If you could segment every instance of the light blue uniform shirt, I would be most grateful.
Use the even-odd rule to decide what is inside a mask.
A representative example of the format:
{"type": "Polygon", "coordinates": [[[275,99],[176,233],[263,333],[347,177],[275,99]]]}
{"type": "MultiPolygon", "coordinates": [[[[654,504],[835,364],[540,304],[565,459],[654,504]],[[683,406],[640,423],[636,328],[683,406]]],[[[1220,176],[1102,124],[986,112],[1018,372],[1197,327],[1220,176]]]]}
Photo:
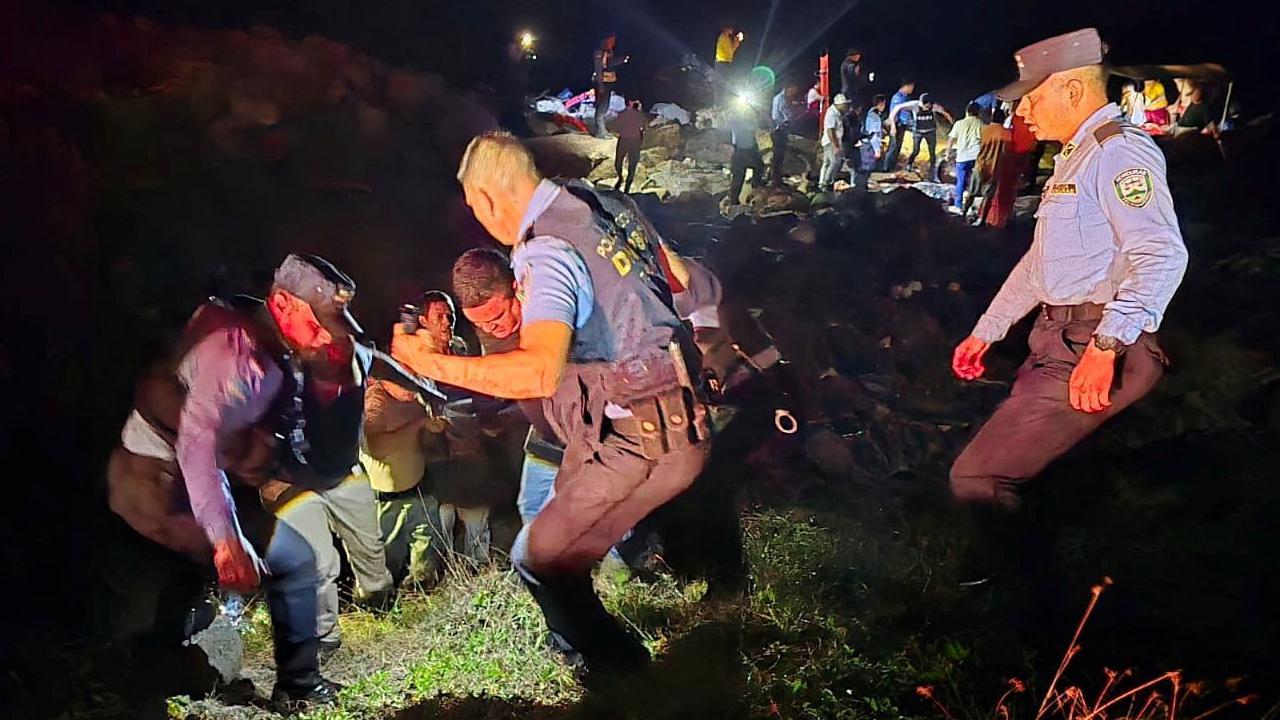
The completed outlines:
{"type": "Polygon", "coordinates": [[[794,119],[796,112],[796,103],[788,100],[785,91],[779,92],[774,96],[771,107],[771,117],[775,129],[781,128],[789,125],[794,119]]]}
{"type": "Polygon", "coordinates": [[[519,232],[521,239],[513,248],[511,262],[522,304],[523,325],[546,320],[560,322],[576,330],[585,326],[591,314],[594,303],[594,293],[589,273],[583,260],[576,250],[565,240],[548,236],[524,237],[536,221],[564,191],[552,181],[543,180],[536,190],[524,217],[519,232]]]}
{"type": "Polygon", "coordinates": [[[881,114],[873,108],[867,112],[863,122],[863,132],[865,136],[863,141],[865,146],[873,147],[877,147],[882,143],[883,137],[883,122],[881,114]]]}
{"type": "Polygon", "coordinates": [[[1033,242],[976,325],[972,335],[990,343],[1002,339],[1011,325],[1042,303],[1052,305],[1100,304],[1106,306],[1095,334],[1117,338],[1130,345],[1144,332],[1156,332],[1185,271],[1188,258],[1167,184],[1165,157],[1150,136],[1122,119],[1118,106],[1109,103],[1087,119],[1055,159],[1055,172],[1046,185],[1038,212],[1033,242]],[[1094,133],[1112,120],[1121,124],[1102,129],[1101,140],[1094,133]]]}

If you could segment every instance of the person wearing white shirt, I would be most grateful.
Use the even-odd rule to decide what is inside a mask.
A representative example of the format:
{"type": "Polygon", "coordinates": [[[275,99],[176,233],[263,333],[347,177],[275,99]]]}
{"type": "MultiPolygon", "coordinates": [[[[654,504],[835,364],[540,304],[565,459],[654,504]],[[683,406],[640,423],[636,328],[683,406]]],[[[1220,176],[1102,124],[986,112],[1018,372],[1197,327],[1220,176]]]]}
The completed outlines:
{"type": "Polygon", "coordinates": [[[976,103],[970,103],[966,110],[966,117],[953,124],[949,134],[950,152],[954,155],[956,180],[953,203],[950,210],[956,214],[962,211],[964,193],[981,148],[981,141],[983,124],[980,117],[981,107],[976,103]]]}
{"type": "Polygon", "coordinates": [[[849,109],[849,102],[845,95],[837,94],[833,100],[832,106],[828,108],[823,118],[822,135],[820,140],[823,154],[823,161],[820,172],[819,185],[820,191],[827,192],[831,190],[835,174],[840,168],[842,164],[841,146],[843,138],[843,128],[842,115],[849,109]]]}

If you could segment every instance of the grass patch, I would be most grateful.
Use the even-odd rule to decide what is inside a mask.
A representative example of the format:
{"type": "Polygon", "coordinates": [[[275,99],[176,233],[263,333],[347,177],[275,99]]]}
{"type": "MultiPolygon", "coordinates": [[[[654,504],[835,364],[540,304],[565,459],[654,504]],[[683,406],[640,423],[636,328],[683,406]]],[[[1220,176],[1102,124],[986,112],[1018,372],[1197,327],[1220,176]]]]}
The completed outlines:
{"type": "MultiPolygon", "coordinates": [[[[947,540],[886,531],[874,519],[769,511],[744,516],[744,546],[751,565],[751,589],[741,598],[704,602],[705,582],[681,583],[665,576],[652,583],[639,582],[617,563],[605,561],[595,579],[605,605],[646,642],[673,685],[651,687],[645,718],[681,717],[680,704],[716,682],[740,683],[732,699],[742,705],[723,717],[858,719],[936,717],[935,709],[916,694],[917,685],[928,684],[958,717],[983,715],[981,692],[971,691],[977,658],[970,639],[943,632],[921,637],[920,606],[947,606],[955,600],[953,583],[932,582],[933,574],[952,552],[947,540]],[[700,641],[709,629],[734,638],[728,649],[700,641]],[[719,674],[697,675],[713,665],[719,674]]],[[[543,621],[535,603],[512,572],[493,568],[474,575],[456,575],[429,595],[405,595],[391,612],[376,615],[358,611],[341,616],[345,644],[325,668],[326,675],[348,685],[336,707],[315,710],[303,717],[319,720],[390,717],[409,707],[417,718],[460,702],[488,706],[486,718],[533,712],[540,718],[592,713],[578,704],[582,694],[571,674],[545,646],[543,621]]],[[[255,605],[243,627],[248,650],[244,671],[263,691],[272,685],[269,617],[255,605]]],[[[214,701],[176,703],[177,717],[214,720],[275,718],[265,710],[222,705],[214,701]]]]}

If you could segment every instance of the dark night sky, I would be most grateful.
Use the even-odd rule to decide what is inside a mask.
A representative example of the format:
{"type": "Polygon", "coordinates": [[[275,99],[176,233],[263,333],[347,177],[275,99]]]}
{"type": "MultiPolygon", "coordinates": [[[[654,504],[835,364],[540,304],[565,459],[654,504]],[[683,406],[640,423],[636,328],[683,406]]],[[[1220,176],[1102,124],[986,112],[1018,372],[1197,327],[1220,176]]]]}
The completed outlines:
{"type": "Polygon", "coordinates": [[[1280,40],[1280,14],[1271,1],[1267,10],[1243,12],[1243,5],[1182,0],[1164,2],[1093,0],[1049,3],[1024,0],[736,0],[448,0],[266,0],[62,0],[67,5],[135,14],[204,27],[267,24],[291,34],[319,33],[351,43],[385,61],[432,69],[461,82],[493,77],[505,43],[518,28],[529,27],[541,38],[539,69],[533,77],[536,86],[585,88],[590,71],[590,52],[606,29],[619,33],[621,51],[634,55],[633,75],[677,63],[684,52],[694,52],[708,59],[721,22],[732,21],[748,33],[745,55],[807,80],[816,66],[816,52],[828,47],[839,55],[851,44],[861,45],[882,89],[890,92],[902,76],[915,77],[921,90],[928,90],[955,104],[1009,79],[1013,72],[1011,54],[1016,48],[1043,37],[1089,25],[1096,25],[1113,47],[1112,59],[1122,64],[1221,61],[1256,92],[1262,83],[1274,84],[1263,72],[1264,60],[1280,40]],[[771,9],[775,20],[764,35],[771,9]]]}

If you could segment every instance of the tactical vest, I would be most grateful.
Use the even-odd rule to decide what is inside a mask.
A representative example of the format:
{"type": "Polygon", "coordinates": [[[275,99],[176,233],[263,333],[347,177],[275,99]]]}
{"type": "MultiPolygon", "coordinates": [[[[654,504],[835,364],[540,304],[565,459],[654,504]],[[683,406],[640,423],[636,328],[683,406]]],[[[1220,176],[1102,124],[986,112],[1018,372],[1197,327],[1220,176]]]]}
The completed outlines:
{"type": "Polygon", "coordinates": [[[286,471],[293,482],[313,487],[326,487],[344,479],[357,464],[364,405],[364,383],[348,390],[327,406],[322,406],[306,392],[307,378],[299,363],[287,353],[261,318],[262,302],[251,298],[237,298],[232,301],[213,300],[197,309],[185,329],[173,353],[157,364],[140,381],[135,393],[135,409],[171,446],[176,443],[179,419],[188,390],[177,375],[181,362],[192,349],[212,333],[237,328],[244,330],[255,342],[267,361],[275,363],[283,375],[282,389],[257,424],[244,432],[245,439],[233,444],[246,449],[251,438],[275,438],[275,452],[267,465],[237,466],[233,457],[230,474],[245,484],[257,485],[286,471]]]}
{"type": "Polygon", "coordinates": [[[536,220],[530,230],[530,237],[551,236],[568,241],[583,259],[591,278],[596,304],[585,326],[576,330],[569,362],[576,364],[604,362],[617,364],[637,360],[657,352],[665,355],[669,344],[676,334],[687,332],[673,305],[672,292],[657,256],[657,250],[636,214],[621,201],[596,192],[582,182],[567,182],[555,202],[536,220]]]}
{"type": "Polygon", "coordinates": [[[932,109],[928,110],[920,108],[916,110],[913,129],[915,133],[924,134],[936,131],[937,126],[935,113],[932,109]]]}
{"type": "MultiPolygon", "coordinates": [[[[558,436],[569,443],[599,430],[606,403],[624,407],[677,392],[688,379],[688,368],[701,369],[691,335],[674,308],[672,291],[659,256],[659,249],[632,202],[597,191],[579,181],[570,181],[530,229],[529,237],[551,236],[567,241],[583,259],[591,279],[595,303],[586,324],[575,331],[568,364],[556,393],[543,404],[558,436]],[[678,361],[672,350],[673,340],[683,352],[678,361]]],[[[691,419],[680,418],[691,432],[697,429],[691,419]]]]}

